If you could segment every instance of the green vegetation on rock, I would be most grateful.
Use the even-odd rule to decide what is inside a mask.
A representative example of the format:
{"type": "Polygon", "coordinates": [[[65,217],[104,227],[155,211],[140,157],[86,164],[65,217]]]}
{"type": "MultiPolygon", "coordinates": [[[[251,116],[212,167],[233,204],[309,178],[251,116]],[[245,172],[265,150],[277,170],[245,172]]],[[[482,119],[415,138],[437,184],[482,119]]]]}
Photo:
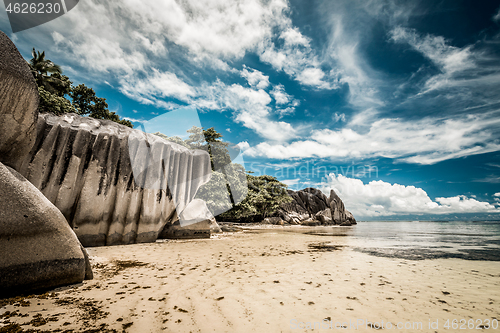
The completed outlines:
{"type": "Polygon", "coordinates": [[[33,58],[28,62],[32,73],[37,84],[40,98],[39,111],[42,113],[52,113],[59,115],[72,112],[97,119],[104,119],[113,121],[129,127],[134,127],[130,121],[122,119],[114,112],[109,111],[105,98],[97,97],[93,89],[81,84],[74,86],[68,77],[62,74],[61,68],[45,57],[45,52],[38,52],[33,48],[32,54],[33,58]]]}
{"type": "Polygon", "coordinates": [[[229,143],[222,141],[222,135],[213,128],[205,129],[194,126],[186,132],[190,133],[189,138],[185,140],[177,136],[170,137],[158,132],[154,134],[164,139],[181,145],[190,149],[201,149],[209,152],[211,158],[212,168],[211,180],[199,189],[197,196],[203,199],[212,213],[221,221],[259,221],[274,214],[281,204],[292,200],[286,191],[287,185],[278,181],[275,177],[267,175],[257,176],[247,173],[242,165],[231,162],[230,150],[231,148],[229,143]],[[246,194],[245,198],[235,205],[236,199],[242,197],[246,194]],[[225,200],[226,192],[232,204],[225,200]],[[223,211],[220,215],[216,214],[223,211]]]}

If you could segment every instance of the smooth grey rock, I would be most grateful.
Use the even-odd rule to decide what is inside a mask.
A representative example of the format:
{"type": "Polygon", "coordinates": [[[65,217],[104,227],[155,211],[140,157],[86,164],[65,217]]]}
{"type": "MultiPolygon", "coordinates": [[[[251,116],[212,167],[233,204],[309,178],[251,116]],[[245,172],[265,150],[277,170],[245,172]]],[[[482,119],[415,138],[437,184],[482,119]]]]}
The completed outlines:
{"type": "Polygon", "coordinates": [[[0,254],[0,294],[9,294],[53,287],[81,282],[91,271],[86,273],[86,261],[79,241],[62,214],[41,192],[20,174],[13,169],[0,163],[0,254]]]}
{"type": "Polygon", "coordinates": [[[38,113],[39,96],[37,86],[28,65],[15,46],[5,34],[0,31],[0,162],[19,171],[19,165],[31,149],[35,141],[36,135],[36,124],[38,113]]]}
{"type": "Polygon", "coordinates": [[[355,219],[352,214],[345,207],[343,202],[338,196],[333,189],[330,192],[329,204],[333,215],[332,216],[335,223],[341,225],[347,225],[345,224],[353,225],[357,224],[355,219]]]}
{"type": "Polygon", "coordinates": [[[211,221],[214,217],[203,200],[199,199],[193,199],[184,209],[179,216],[179,221],[181,226],[188,226],[188,225],[207,220],[211,221]]]}
{"type": "Polygon", "coordinates": [[[347,221],[352,225],[356,225],[357,223],[354,217],[351,212],[346,210],[345,212],[347,221]]]}
{"type": "MultiPolygon", "coordinates": [[[[190,225],[201,222],[206,222],[207,227],[211,233],[217,233],[222,232],[220,228],[212,214],[208,208],[206,202],[200,199],[193,199],[184,209],[179,217],[180,228],[186,228],[186,230],[190,230],[190,225]]],[[[206,224],[200,224],[201,226],[206,224]]],[[[200,228],[196,228],[197,231],[200,228]]]]}
{"type": "Polygon", "coordinates": [[[209,154],[202,151],[193,151],[154,135],[149,135],[111,121],[101,120],[70,114],[59,116],[48,114],[40,114],[38,119],[36,144],[21,165],[20,172],[40,190],[64,215],[84,246],[96,246],[150,242],[154,242],[167,223],[172,223],[194,197],[199,187],[209,181],[211,171],[209,154]]]}
{"type": "Polygon", "coordinates": [[[322,224],[317,220],[310,218],[307,219],[301,222],[302,225],[309,226],[318,226],[322,224]]]}
{"type": "Polygon", "coordinates": [[[221,233],[222,231],[221,227],[218,224],[215,218],[214,218],[210,220],[210,232],[213,233],[221,233]]]}
{"type": "Polygon", "coordinates": [[[93,273],[89,257],[87,250],[81,245],[80,246],[81,250],[84,256],[85,262],[85,280],[92,280],[93,278],[93,273]]]}

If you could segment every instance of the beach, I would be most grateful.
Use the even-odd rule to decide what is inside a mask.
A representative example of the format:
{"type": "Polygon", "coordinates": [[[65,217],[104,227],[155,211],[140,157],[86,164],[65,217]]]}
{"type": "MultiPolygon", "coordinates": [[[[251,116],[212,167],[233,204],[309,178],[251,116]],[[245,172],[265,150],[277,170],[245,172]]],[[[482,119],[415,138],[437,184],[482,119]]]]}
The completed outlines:
{"type": "Polygon", "coordinates": [[[95,279],[77,285],[61,288],[39,295],[0,300],[0,332],[19,331],[46,332],[283,332],[337,330],[373,331],[378,328],[412,332],[462,332],[485,328],[500,318],[500,261],[451,259],[413,260],[376,256],[358,251],[363,242],[352,237],[315,235],[293,231],[301,226],[288,226],[215,234],[209,239],[187,240],[164,240],[153,243],[88,248],[95,279]],[[462,324],[471,325],[472,318],[474,329],[464,329],[462,324]]]}

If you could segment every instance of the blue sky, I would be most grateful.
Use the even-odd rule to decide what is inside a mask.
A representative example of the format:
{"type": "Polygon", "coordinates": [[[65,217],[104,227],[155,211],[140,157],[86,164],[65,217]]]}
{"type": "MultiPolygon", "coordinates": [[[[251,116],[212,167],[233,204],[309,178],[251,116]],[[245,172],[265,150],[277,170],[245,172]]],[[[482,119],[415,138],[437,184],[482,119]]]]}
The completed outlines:
{"type": "MultiPolygon", "coordinates": [[[[84,83],[94,88],[99,96],[106,98],[111,110],[135,122],[136,126],[163,114],[189,106],[197,109],[202,127],[215,127],[226,139],[241,146],[247,170],[274,175],[294,189],[315,186],[327,192],[333,187],[358,219],[498,219],[500,211],[500,3],[496,1],[293,1],[166,1],[89,1],[80,2],[70,13],[43,25],[13,35],[5,11],[0,11],[0,29],[9,35],[25,57],[29,60],[32,47],[46,51],[47,57],[62,66],[64,72],[76,83],[84,83]]],[[[164,132],[170,136],[175,126],[166,126],[164,132]]],[[[170,118],[175,123],[180,111],[170,118]]]]}

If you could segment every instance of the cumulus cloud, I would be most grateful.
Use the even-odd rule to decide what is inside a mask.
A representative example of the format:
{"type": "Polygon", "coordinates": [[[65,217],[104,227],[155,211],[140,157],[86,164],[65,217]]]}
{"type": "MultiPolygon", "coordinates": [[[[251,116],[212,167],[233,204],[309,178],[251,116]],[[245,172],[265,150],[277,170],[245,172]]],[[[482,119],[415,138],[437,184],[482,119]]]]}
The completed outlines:
{"type": "Polygon", "coordinates": [[[254,86],[259,89],[264,89],[268,87],[269,83],[269,76],[264,75],[263,73],[259,71],[254,69],[248,68],[245,65],[244,67],[240,74],[243,77],[247,80],[250,86],[254,87],[254,86]]]}
{"type": "Polygon", "coordinates": [[[281,105],[290,103],[291,97],[291,96],[285,92],[285,90],[284,86],[280,84],[281,85],[276,85],[270,93],[273,97],[274,98],[277,105],[281,105]]]}
{"type": "Polygon", "coordinates": [[[283,46],[279,47],[270,39],[266,39],[260,44],[259,49],[260,57],[261,61],[271,64],[278,71],[283,71],[303,85],[319,89],[337,89],[338,85],[337,78],[325,74],[321,67],[321,62],[311,47],[309,38],[303,36],[297,28],[293,28],[288,24],[289,27],[281,33],[278,39],[283,42],[283,46]]]}
{"type": "Polygon", "coordinates": [[[256,0],[242,1],[203,0],[175,1],[149,1],[147,7],[137,0],[99,2],[92,0],[81,4],[53,25],[58,27],[57,31],[64,31],[64,35],[55,36],[54,39],[67,46],[66,51],[71,52],[76,59],[84,64],[103,68],[111,66],[123,66],[127,67],[127,63],[111,64],[137,52],[149,51],[154,55],[165,55],[170,48],[181,47],[188,51],[194,61],[212,62],[221,68],[220,59],[241,58],[248,50],[254,50],[261,41],[272,36],[274,27],[290,23],[286,15],[287,3],[282,0],[272,0],[265,3],[256,0]],[[71,25],[72,29],[60,29],[71,25]],[[111,59],[104,55],[112,55],[111,59]]]}
{"type": "Polygon", "coordinates": [[[271,144],[264,142],[248,149],[245,153],[250,156],[261,156],[280,159],[315,157],[321,157],[360,159],[375,157],[382,157],[393,158],[400,161],[422,164],[432,164],[449,159],[500,150],[500,145],[497,141],[493,131],[500,125],[500,120],[498,112],[480,115],[473,115],[451,118],[426,118],[414,121],[408,121],[395,118],[375,120],[366,132],[358,132],[348,127],[337,130],[324,129],[313,131],[307,140],[297,141],[286,144],[271,144]]]}
{"type": "Polygon", "coordinates": [[[226,89],[225,107],[229,107],[237,111],[235,120],[243,124],[244,126],[253,130],[264,138],[274,141],[287,141],[297,136],[296,130],[288,123],[281,121],[273,121],[270,117],[270,108],[268,104],[272,101],[270,97],[263,89],[256,90],[243,87],[239,85],[234,84],[226,89]]]}
{"type": "Polygon", "coordinates": [[[331,188],[341,197],[347,209],[351,211],[355,216],[383,216],[417,214],[417,215],[428,214],[469,213],[499,213],[500,209],[494,205],[461,195],[447,198],[441,197],[437,198],[433,201],[423,189],[413,186],[408,186],[397,184],[392,184],[382,181],[372,181],[365,185],[361,180],[347,177],[342,175],[331,174],[327,177],[327,181],[321,189],[325,193],[329,193],[331,188]]]}
{"type": "Polygon", "coordinates": [[[162,72],[157,69],[153,68],[146,78],[141,80],[137,79],[133,80],[127,77],[120,79],[120,91],[127,96],[133,99],[138,100],[146,104],[154,104],[158,106],[163,106],[163,102],[162,98],[172,97],[182,101],[187,101],[196,94],[195,89],[182,80],[178,78],[176,74],[168,72],[162,72]]]}

